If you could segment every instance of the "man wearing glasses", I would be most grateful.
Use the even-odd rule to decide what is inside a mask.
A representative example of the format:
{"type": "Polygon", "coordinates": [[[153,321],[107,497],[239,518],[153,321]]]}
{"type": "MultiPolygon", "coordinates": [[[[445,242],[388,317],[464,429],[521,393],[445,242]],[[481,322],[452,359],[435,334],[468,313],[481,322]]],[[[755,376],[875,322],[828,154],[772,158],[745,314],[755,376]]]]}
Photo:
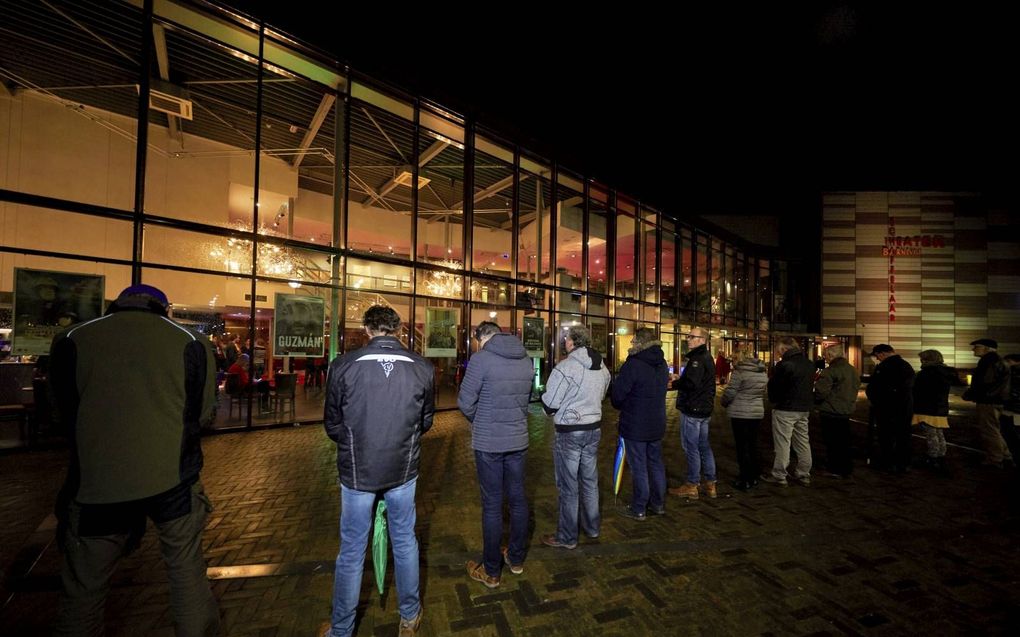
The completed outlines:
{"type": "Polygon", "coordinates": [[[687,362],[681,377],[673,382],[672,388],[678,390],[676,406],[681,413],[681,440],[688,466],[686,481],[682,486],[669,489],[669,493],[693,500],[698,499],[702,472],[705,478],[704,490],[707,497],[716,498],[716,467],[713,453],[709,443],[709,425],[715,401],[715,368],[712,356],[707,347],[708,331],[702,328],[694,328],[687,336],[688,347],[687,362]]]}

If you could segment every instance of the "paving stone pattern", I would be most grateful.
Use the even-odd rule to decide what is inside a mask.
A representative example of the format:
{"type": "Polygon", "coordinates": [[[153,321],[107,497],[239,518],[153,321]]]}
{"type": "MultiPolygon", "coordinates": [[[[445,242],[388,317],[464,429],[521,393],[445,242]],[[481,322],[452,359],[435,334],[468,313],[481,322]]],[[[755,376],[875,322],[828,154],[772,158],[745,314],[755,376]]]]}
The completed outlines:
{"type": "MultiPolygon", "coordinates": [[[[527,494],[531,505],[530,544],[523,576],[504,570],[501,587],[491,590],[467,578],[463,562],[481,556],[480,506],[468,425],[458,412],[442,412],[423,442],[417,528],[422,548],[423,635],[792,635],[1017,634],[1020,624],[1017,532],[1020,526],[1020,483],[1013,472],[978,467],[979,455],[951,447],[952,478],[937,478],[920,469],[900,478],[868,470],[860,457],[853,481],[832,480],[821,476],[821,433],[812,429],[817,470],[811,487],[762,485],[747,494],[726,487],[736,473],[732,435],[722,413],[713,420],[712,437],[721,479],[719,499],[686,502],[670,495],[666,515],[639,522],[618,515],[630,492],[628,472],[618,502],[614,502],[609,475],[615,443],[615,424],[605,425],[600,455],[603,526],[599,540],[586,539],[573,551],[544,547],[537,537],[555,530],[557,503],[551,455],[553,427],[536,406],[530,417],[531,443],[527,461],[527,494]]],[[[216,508],[205,532],[205,549],[226,635],[269,637],[312,635],[329,616],[339,511],[334,449],[318,425],[208,437],[203,479],[216,508]]],[[[45,523],[63,472],[67,451],[53,450],[1,455],[0,566],[5,572],[0,628],[2,635],[46,635],[57,597],[59,556],[45,523]]],[[[167,590],[154,532],[148,533],[139,550],[124,560],[114,579],[107,610],[110,636],[172,635],[167,590]]],[[[358,635],[394,635],[399,624],[391,567],[383,597],[376,590],[368,559],[359,612],[358,635]]],[[[665,449],[670,485],[680,484],[684,471],[676,413],[671,407],[665,449]]],[[[970,443],[974,438],[965,410],[955,417],[950,439],[970,443]]],[[[771,436],[766,422],[761,429],[762,459],[771,461],[771,436]]],[[[607,407],[607,423],[615,423],[615,412],[607,407]]]]}

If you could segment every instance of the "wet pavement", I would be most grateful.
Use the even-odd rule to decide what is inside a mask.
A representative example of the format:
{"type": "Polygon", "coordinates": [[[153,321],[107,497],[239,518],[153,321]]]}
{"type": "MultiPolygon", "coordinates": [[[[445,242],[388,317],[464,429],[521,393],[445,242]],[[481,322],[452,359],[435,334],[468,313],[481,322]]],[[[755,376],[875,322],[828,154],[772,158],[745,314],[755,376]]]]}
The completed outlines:
{"type": "MultiPolygon", "coordinates": [[[[638,522],[618,514],[630,493],[629,472],[616,503],[609,478],[615,442],[615,413],[608,406],[599,461],[603,523],[601,537],[571,551],[544,547],[537,538],[556,529],[557,501],[551,454],[553,428],[536,404],[531,411],[526,490],[531,508],[530,545],[522,576],[504,571],[500,588],[490,590],[466,577],[464,562],[481,556],[480,506],[468,425],[458,412],[442,412],[425,438],[418,490],[418,533],[422,548],[423,635],[789,635],[1016,634],[1020,627],[1020,547],[1020,482],[1015,471],[981,467],[967,405],[954,400],[949,455],[950,477],[938,477],[920,468],[900,477],[870,470],[859,452],[852,481],[823,477],[821,436],[813,419],[811,432],[816,467],[811,487],[761,485],[747,494],[727,487],[736,474],[732,432],[718,409],[711,434],[720,474],[719,498],[687,502],[669,495],[666,515],[638,522]]],[[[318,424],[211,436],[202,441],[207,456],[203,479],[215,507],[203,542],[226,635],[270,637],[313,634],[329,616],[339,508],[334,449],[318,424]]],[[[59,564],[50,511],[66,465],[66,449],[47,449],[0,454],[0,582],[0,635],[46,635],[57,601],[59,564]]],[[[107,608],[108,635],[172,635],[167,588],[154,532],[150,530],[138,551],[124,559],[115,576],[107,608]]],[[[383,597],[376,592],[369,559],[366,563],[357,635],[395,635],[398,621],[391,567],[383,597]]],[[[664,448],[670,487],[681,483],[684,470],[676,413],[671,407],[664,448]]],[[[860,453],[865,446],[864,401],[860,401],[854,439],[860,453]]],[[[771,462],[771,430],[763,423],[759,439],[763,463],[771,462]]],[[[915,437],[915,455],[923,454],[923,441],[915,437]]]]}

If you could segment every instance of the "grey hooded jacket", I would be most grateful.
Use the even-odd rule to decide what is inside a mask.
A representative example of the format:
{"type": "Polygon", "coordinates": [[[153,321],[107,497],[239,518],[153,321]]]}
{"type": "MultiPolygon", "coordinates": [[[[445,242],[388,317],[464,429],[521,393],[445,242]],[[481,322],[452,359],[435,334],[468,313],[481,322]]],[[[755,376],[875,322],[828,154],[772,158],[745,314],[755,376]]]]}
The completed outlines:
{"type": "Polygon", "coordinates": [[[730,380],[720,400],[721,405],[727,408],[727,413],[730,418],[743,419],[760,419],[764,417],[764,398],[766,394],[767,379],[766,366],[757,359],[747,359],[737,364],[732,372],[730,380]]]}
{"type": "Polygon", "coordinates": [[[577,347],[551,371],[546,386],[546,390],[542,396],[542,401],[547,413],[552,413],[556,430],[560,432],[593,429],[598,428],[602,417],[602,403],[610,382],[610,374],[599,353],[590,347],[577,347]]]}

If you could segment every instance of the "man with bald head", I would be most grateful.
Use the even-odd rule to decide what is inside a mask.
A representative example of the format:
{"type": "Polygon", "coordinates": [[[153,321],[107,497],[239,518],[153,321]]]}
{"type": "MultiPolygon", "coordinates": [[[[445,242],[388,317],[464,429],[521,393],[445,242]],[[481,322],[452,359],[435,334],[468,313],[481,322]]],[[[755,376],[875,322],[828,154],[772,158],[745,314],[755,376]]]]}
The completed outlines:
{"type": "Polygon", "coordinates": [[[676,406],[681,413],[681,442],[687,461],[688,469],[685,483],[678,487],[669,489],[669,493],[691,500],[699,499],[702,473],[705,477],[704,492],[707,497],[715,498],[717,494],[716,487],[717,476],[714,455],[709,443],[709,425],[715,401],[715,365],[711,354],[708,350],[708,331],[696,326],[687,335],[688,346],[687,361],[682,375],[673,383],[672,388],[678,391],[676,406]]]}

